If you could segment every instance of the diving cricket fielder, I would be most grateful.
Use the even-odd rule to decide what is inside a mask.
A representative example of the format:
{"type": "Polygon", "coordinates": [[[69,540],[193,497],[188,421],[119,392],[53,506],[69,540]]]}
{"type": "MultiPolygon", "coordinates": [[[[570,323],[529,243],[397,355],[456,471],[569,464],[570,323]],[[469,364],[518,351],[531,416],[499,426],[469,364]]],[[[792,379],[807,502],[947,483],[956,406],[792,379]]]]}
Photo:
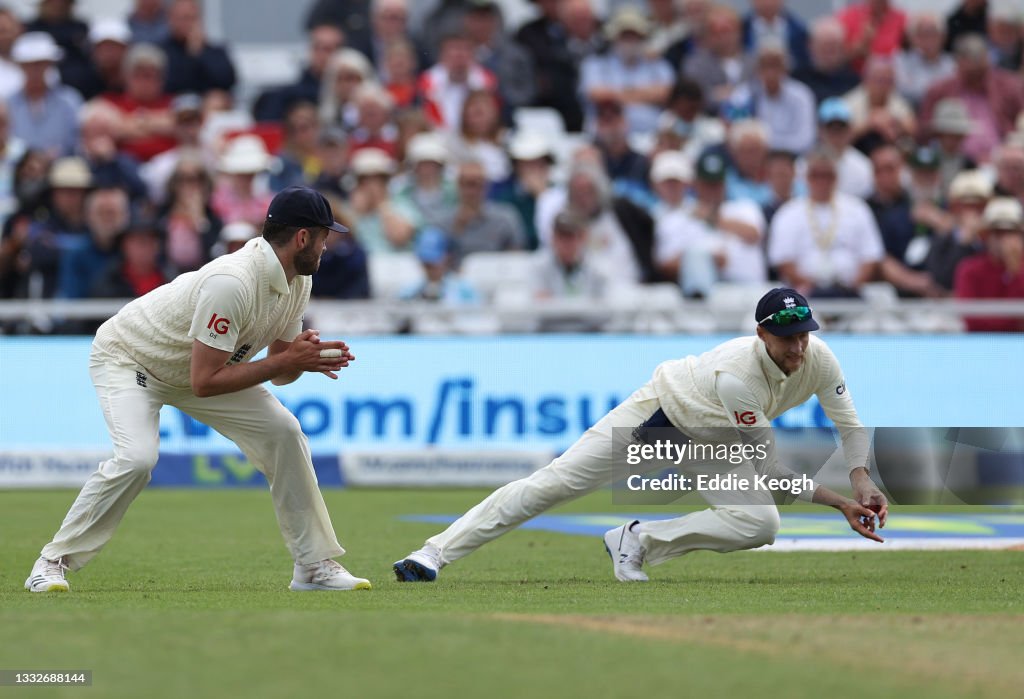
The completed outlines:
{"type": "Polygon", "coordinates": [[[261,384],[269,380],[277,386],[292,382],[305,372],[321,372],[332,379],[354,359],[342,341],[320,341],[316,330],[301,330],[312,282],[331,231],[348,231],[335,221],[327,199],[312,189],[292,186],[273,197],[261,235],[233,254],[225,255],[133,301],[101,326],[92,345],[89,370],[113,444],[113,458],[100,464],[84,486],[52,541],[44,547],[24,586],[32,592],[68,591],[65,569],[79,570],[107,544],[130,504],[149,482],[158,458],[159,412],[163,404],[174,406],[231,439],[267,478],[280,530],[295,562],[291,590],[339,590],[370,589],[369,581],[353,576],[332,558],[345,553],[336,537],[314,473],[307,439],[295,417],[261,384]],[[249,359],[267,347],[267,357],[256,362],[249,359]]]}
{"type": "MultiPolygon", "coordinates": [[[[434,581],[440,569],[550,508],[594,490],[615,478],[616,455],[613,446],[613,428],[626,428],[636,438],[652,428],[667,428],[688,439],[715,429],[749,445],[773,443],[771,420],[815,395],[839,430],[855,499],[849,499],[815,483],[796,496],[839,509],[855,532],[869,539],[883,541],[875,532],[875,516],[883,527],[887,516],[887,500],[871,480],[868,470],[869,442],[850,397],[838,361],[824,342],[809,333],[819,328],[806,299],[793,289],[775,288],[760,299],[755,312],[756,335],[733,339],[701,355],[665,362],[657,367],[651,380],[587,431],[573,446],[543,469],[500,488],[419,549],[392,566],[399,581],[434,581]]],[[[634,521],[606,532],[604,539],[617,580],[647,581],[643,563],[657,564],[699,549],[723,552],[756,548],[773,542],[781,522],[772,491],[707,489],[699,491],[711,508],[674,519],[648,522],[634,521]]],[[[788,479],[795,474],[779,466],[771,449],[769,457],[727,469],[750,483],[759,474],[788,479]]],[[[682,467],[694,475],[709,464],[682,467]]]]}

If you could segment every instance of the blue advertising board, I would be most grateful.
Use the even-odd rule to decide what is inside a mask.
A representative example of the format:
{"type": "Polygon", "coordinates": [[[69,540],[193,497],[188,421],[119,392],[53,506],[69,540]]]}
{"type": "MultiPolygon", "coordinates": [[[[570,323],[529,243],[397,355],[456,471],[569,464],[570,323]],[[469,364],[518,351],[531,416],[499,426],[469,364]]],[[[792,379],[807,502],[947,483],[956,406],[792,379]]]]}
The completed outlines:
{"type": "MultiPolygon", "coordinates": [[[[336,382],[319,375],[306,375],[292,385],[272,389],[302,423],[314,454],[334,457],[348,449],[486,448],[562,450],[610,408],[648,380],[658,362],[704,351],[729,338],[722,336],[551,336],[452,337],[358,337],[349,342],[357,359],[336,382]]],[[[1024,426],[1023,335],[875,336],[830,335],[825,337],[843,366],[849,388],[866,426],[1024,426]]],[[[108,435],[87,373],[89,338],[0,338],[0,450],[109,449],[108,435]]],[[[171,407],[161,413],[161,451],[181,455],[219,455],[237,452],[229,441],[171,407]]],[[[828,424],[815,399],[779,418],[778,426],[808,427],[828,424]]]]}

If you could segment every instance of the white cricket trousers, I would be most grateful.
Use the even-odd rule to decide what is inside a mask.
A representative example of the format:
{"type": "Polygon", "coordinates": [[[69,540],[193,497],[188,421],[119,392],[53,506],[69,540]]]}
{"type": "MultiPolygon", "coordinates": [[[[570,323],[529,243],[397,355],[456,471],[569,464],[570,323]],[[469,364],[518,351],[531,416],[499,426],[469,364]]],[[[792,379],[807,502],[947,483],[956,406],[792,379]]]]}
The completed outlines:
{"type": "Polygon", "coordinates": [[[264,387],[257,386],[229,394],[199,399],[188,389],[174,388],[157,380],[143,367],[122,364],[94,346],[88,367],[114,447],[113,458],[100,464],[84,486],[51,543],[42,548],[41,556],[54,560],[66,555],[69,567],[75,571],[85,565],[109,541],[130,504],[149,482],[159,451],[159,411],[164,404],[174,406],[235,442],[251,463],[267,477],[279,527],[294,561],[304,565],[345,553],[338,543],[313,469],[308,443],[296,418],[264,387]]]}
{"type": "MultiPolygon", "coordinates": [[[[606,485],[623,472],[621,466],[616,474],[613,447],[613,428],[632,429],[647,421],[660,407],[655,391],[649,382],[583,434],[568,450],[548,465],[527,477],[503,486],[470,510],[443,532],[429,539],[427,543],[437,547],[445,565],[459,559],[544,511],[606,485]]],[[[657,564],[695,550],[723,552],[754,548],[774,542],[781,521],[771,493],[763,491],[700,491],[711,508],[674,519],[642,523],[639,536],[648,563],[657,564]]],[[[749,465],[731,471],[739,477],[753,479],[754,468],[749,465]]],[[[709,465],[707,472],[697,466],[687,474],[719,472],[709,465]]]]}

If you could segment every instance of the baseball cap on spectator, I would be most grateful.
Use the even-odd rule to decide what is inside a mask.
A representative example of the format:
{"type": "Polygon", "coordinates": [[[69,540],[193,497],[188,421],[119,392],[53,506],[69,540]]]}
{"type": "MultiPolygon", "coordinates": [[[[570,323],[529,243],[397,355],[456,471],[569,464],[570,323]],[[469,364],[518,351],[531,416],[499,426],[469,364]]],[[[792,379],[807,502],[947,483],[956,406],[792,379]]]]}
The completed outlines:
{"type": "Polygon", "coordinates": [[[244,242],[256,237],[258,230],[251,224],[244,221],[236,221],[225,225],[222,229],[219,235],[219,240],[224,243],[240,242],[244,242]]]}
{"type": "Polygon", "coordinates": [[[516,132],[509,145],[509,156],[516,161],[530,161],[544,158],[550,162],[554,159],[547,139],[542,134],[528,131],[516,132]]]}
{"type": "Polygon", "coordinates": [[[427,264],[440,264],[449,253],[449,244],[448,237],[442,229],[433,226],[429,226],[422,229],[416,241],[415,249],[418,259],[427,264]]]}
{"type": "Polygon", "coordinates": [[[980,170],[966,170],[958,173],[950,182],[948,196],[950,201],[961,201],[973,199],[988,200],[993,194],[993,185],[990,179],[980,170]]]}
{"type": "Polygon", "coordinates": [[[48,183],[51,188],[78,189],[89,189],[92,185],[92,174],[86,161],[80,157],[71,156],[57,159],[53,164],[48,176],[48,183]]]}
{"type": "Polygon", "coordinates": [[[811,315],[811,310],[806,298],[793,289],[781,287],[767,292],[758,302],[755,312],[755,319],[758,324],[771,334],[784,337],[804,332],[818,330],[820,326],[811,315]],[[795,312],[793,317],[780,318],[775,314],[788,310],[804,314],[802,318],[798,317],[795,312]]]}
{"type": "Polygon", "coordinates": [[[127,23],[120,19],[116,18],[102,18],[94,21],[90,27],[88,37],[90,43],[94,46],[105,41],[110,41],[126,46],[131,43],[132,33],[127,23]]]}
{"type": "Polygon", "coordinates": [[[908,163],[911,168],[930,171],[938,170],[941,164],[939,154],[935,148],[929,145],[924,145],[916,147],[912,150],[908,157],[908,163]]]}
{"type": "Polygon", "coordinates": [[[614,40],[624,33],[632,32],[645,37],[649,35],[651,28],[648,20],[640,11],[631,6],[626,6],[615,13],[606,26],[606,35],[610,40],[614,40]]]}
{"type": "Polygon", "coordinates": [[[303,186],[290,186],[275,195],[268,208],[267,221],[288,226],[314,226],[326,228],[339,233],[349,233],[348,228],[336,222],[329,201],[315,189],[303,186]]]}
{"type": "Polygon", "coordinates": [[[656,156],[652,164],[650,177],[653,183],[657,183],[673,179],[688,182],[693,180],[693,168],[688,158],[679,151],[664,151],[656,156]]]}
{"type": "Polygon", "coordinates": [[[361,177],[378,175],[391,176],[395,170],[394,160],[383,150],[376,148],[362,148],[352,157],[351,168],[356,177],[361,177]]]}
{"type": "Polygon", "coordinates": [[[228,174],[254,174],[266,170],[270,167],[272,160],[261,137],[246,134],[238,136],[231,140],[220,159],[218,166],[221,171],[228,174]]]}
{"type": "Polygon", "coordinates": [[[431,162],[443,165],[448,161],[448,152],[443,140],[437,133],[420,133],[411,138],[407,147],[407,158],[411,165],[415,165],[424,162],[431,162]]]}
{"type": "Polygon", "coordinates": [[[696,169],[696,179],[708,182],[723,182],[726,177],[726,164],[722,155],[712,152],[708,152],[701,155],[698,159],[696,169]]]}
{"type": "Polygon", "coordinates": [[[827,124],[835,122],[839,122],[849,124],[852,119],[852,114],[848,105],[843,99],[836,97],[831,97],[824,100],[819,107],[818,112],[818,119],[820,123],[827,124]]]}
{"type": "Polygon", "coordinates": [[[963,101],[957,98],[944,98],[937,103],[931,121],[932,131],[939,134],[949,134],[968,135],[971,130],[971,122],[968,110],[963,101]]]}
{"type": "Polygon", "coordinates": [[[17,63],[56,62],[62,58],[63,52],[49,33],[39,31],[23,33],[15,40],[11,50],[11,59],[17,63]]]}
{"type": "Polygon", "coordinates": [[[1015,231],[1024,230],[1024,210],[1018,200],[1008,197],[999,197],[989,201],[984,210],[982,218],[984,228],[988,230],[1000,230],[1015,231]]]}

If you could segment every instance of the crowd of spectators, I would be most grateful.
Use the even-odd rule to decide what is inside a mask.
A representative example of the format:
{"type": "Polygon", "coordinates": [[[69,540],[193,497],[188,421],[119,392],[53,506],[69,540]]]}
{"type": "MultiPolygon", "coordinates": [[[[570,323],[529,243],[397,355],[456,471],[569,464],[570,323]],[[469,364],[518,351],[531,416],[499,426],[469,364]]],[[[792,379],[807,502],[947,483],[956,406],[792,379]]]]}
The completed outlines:
{"type": "MultiPolygon", "coordinates": [[[[591,0],[534,0],[535,18],[513,28],[494,0],[315,1],[307,20],[308,54],[293,83],[268,87],[241,104],[232,52],[208,37],[199,0],[135,0],[128,16],[80,21],[74,0],[40,0],[35,18],[0,8],[0,299],[134,297],[240,247],[258,233],[273,193],[303,183],[323,192],[352,233],[332,236],[312,288],[315,298],[370,298],[374,257],[402,254],[419,261],[422,274],[399,295],[457,306],[488,303],[487,295],[459,274],[467,258],[483,253],[535,251],[528,292],[534,299],[605,298],[623,286],[673,282],[686,297],[705,297],[719,281],[756,285],[777,279],[812,298],[858,298],[868,283],[885,281],[904,297],[1024,298],[1024,8],[1014,0],[962,0],[949,16],[904,13],[897,0],[858,0],[807,25],[780,0],[751,0],[743,12],[705,0],[607,0],[602,17],[591,0]]],[[[1024,330],[1021,320],[982,317],[967,324],[975,330],[1024,330]]],[[[44,332],[52,329],[21,324],[6,330],[44,332]]]]}

